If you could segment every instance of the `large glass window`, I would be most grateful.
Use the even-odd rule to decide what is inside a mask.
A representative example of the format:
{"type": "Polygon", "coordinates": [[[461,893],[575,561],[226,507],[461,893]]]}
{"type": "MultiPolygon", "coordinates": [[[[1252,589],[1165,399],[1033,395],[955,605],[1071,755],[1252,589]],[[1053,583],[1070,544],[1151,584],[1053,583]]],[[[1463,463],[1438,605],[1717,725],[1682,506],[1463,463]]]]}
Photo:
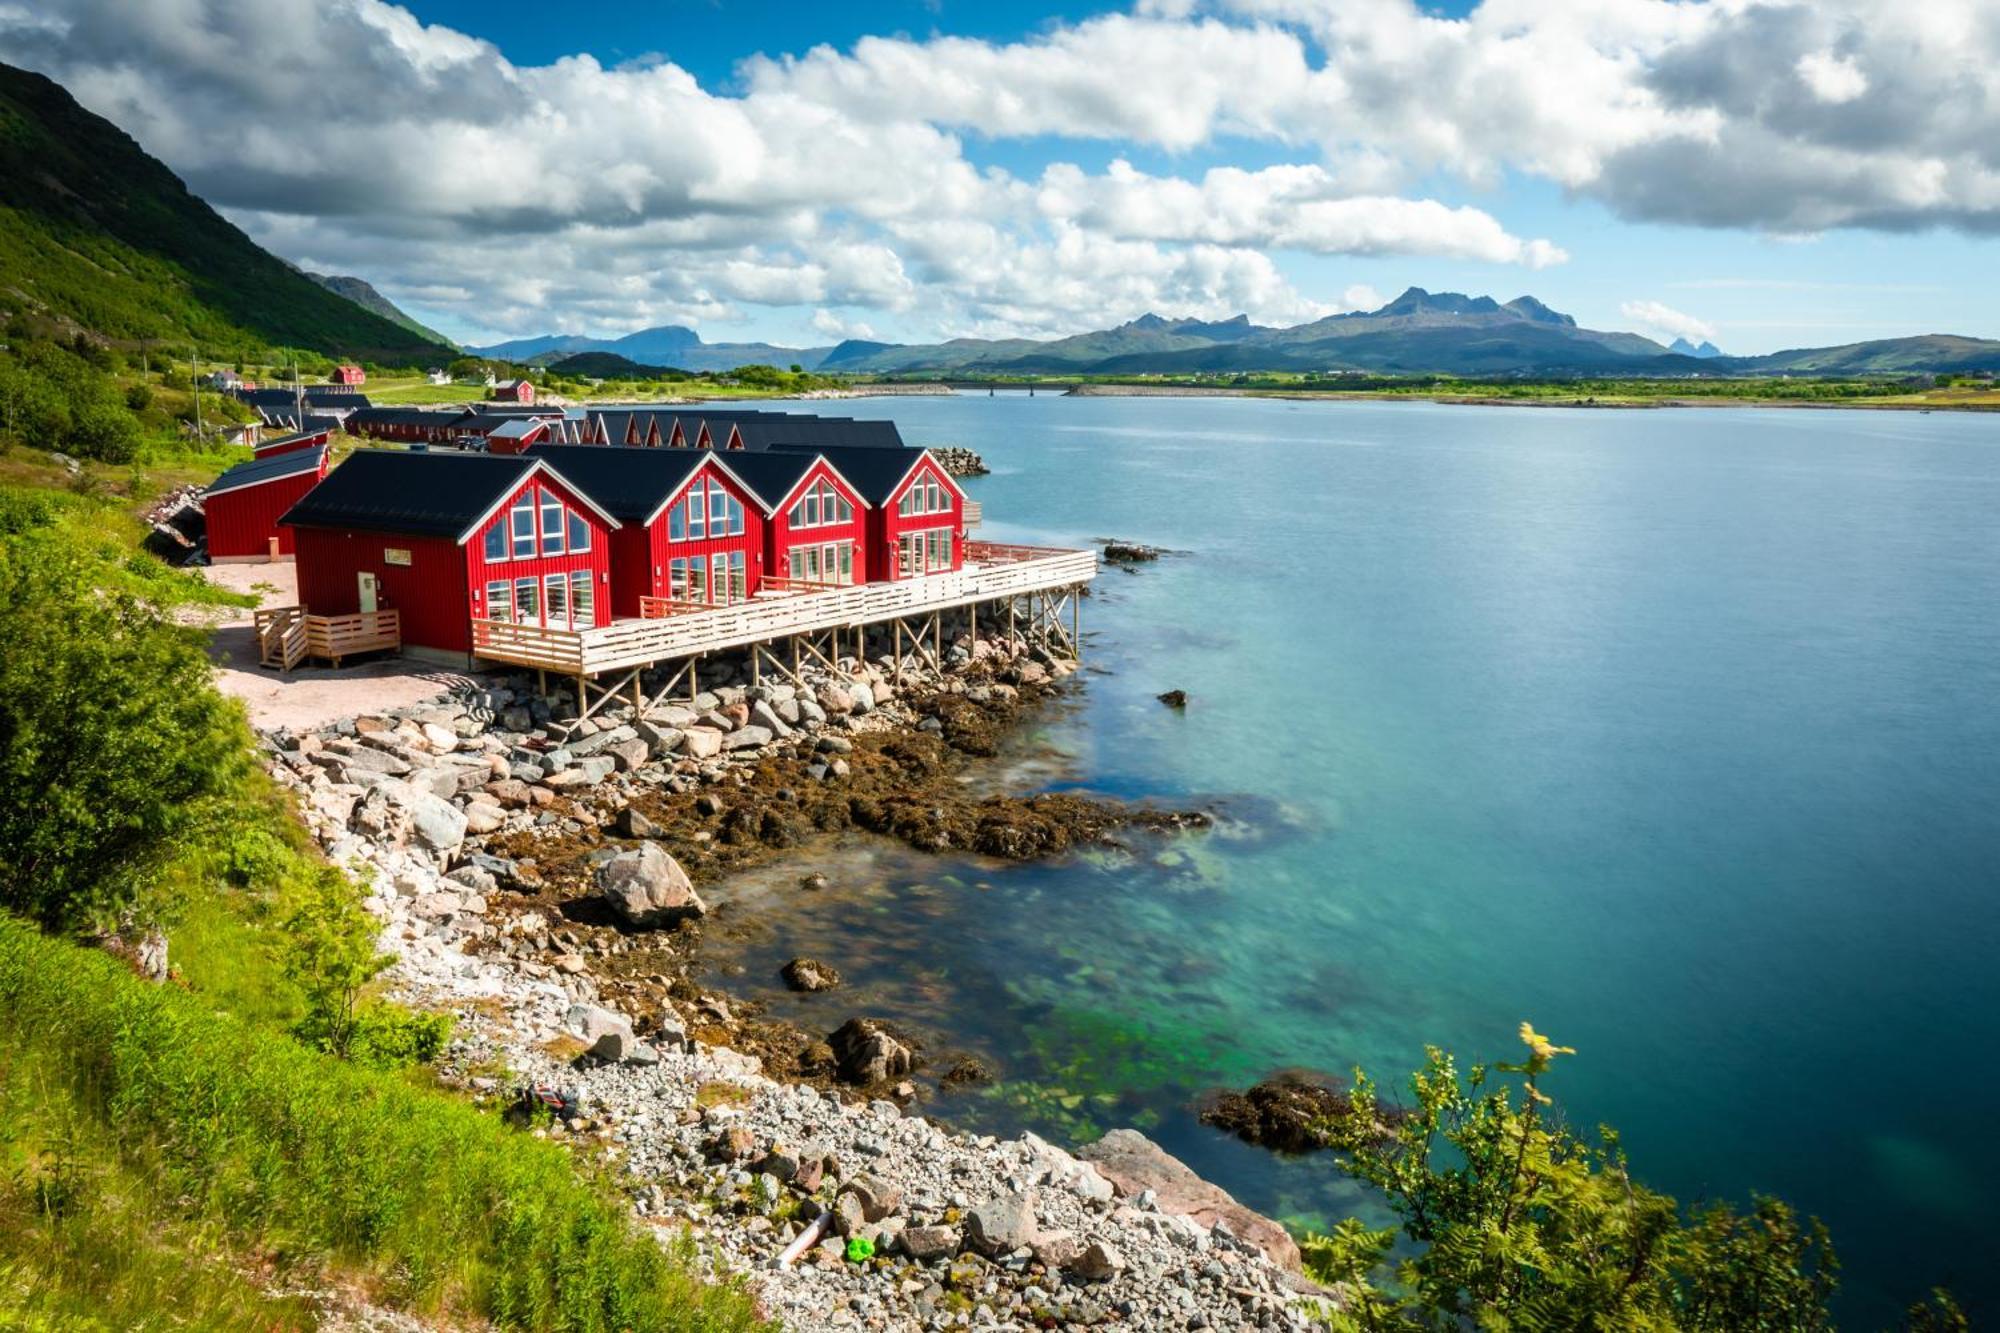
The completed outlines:
{"type": "Polygon", "coordinates": [[[575,571],[571,576],[571,604],[572,622],[576,628],[589,628],[595,626],[593,576],[590,570],[575,571]]]}
{"type": "Polygon", "coordinates": [[[568,514],[567,528],[568,540],[568,550],[573,553],[587,552],[590,547],[590,532],[588,523],[580,513],[572,511],[568,514]]]}
{"type": "Polygon", "coordinates": [[[515,621],[524,624],[540,624],[539,587],[538,581],[531,577],[516,580],[514,585],[515,621]]]}
{"type": "Polygon", "coordinates": [[[686,512],[682,506],[676,505],[669,511],[669,539],[676,542],[685,540],[687,535],[686,512]]]}
{"type": "Polygon", "coordinates": [[[545,576],[545,623],[552,628],[568,628],[567,579],[564,574],[554,573],[545,576]]]}
{"type": "Polygon", "coordinates": [[[533,496],[531,492],[522,494],[510,511],[512,554],[514,558],[529,558],[535,554],[535,516],[533,496]]]}
{"type": "Polygon", "coordinates": [[[819,479],[789,511],[788,520],[793,527],[804,528],[846,523],[853,519],[853,506],[827,481],[819,479]]]}
{"type": "Polygon", "coordinates": [[[561,502],[553,492],[543,491],[541,495],[541,551],[543,555],[557,555],[562,553],[564,548],[564,510],[561,502]]]}
{"type": "MultiPolygon", "coordinates": [[[[512,620],[511,587],[509,582],[503,580],[486,583],[484,595],[486,618],[497,621],[508,621],[512,620]]],[[[498,531],[497,523],[494,531],[498,531]]]]}
{"type": "Polygon", "coordinates": [[[704,487],[698,482],[688,495],[687,507],[689,538],[695,540],[703,539],[706,535],[704,487]]]}
{"type": "Polygon", "coordinates": [[[676,559],[669,562],[669,580],[668,591],[670,599],[687,600],[689,592],[689,561],[685,559],[676,559]]]}
{"type": "Polygon", "coordinates": [[[485,531],[483,545],[483,553],[486,560],[490,562],[504,561],[507,557],[507,531],[504,519],[496,518],[485,531]]]}
{"type": "Polygon", "coordinates": [[[730,534],[729,515],[729,497],[726,491],[718,485],[710,484],[708,492],[708,509],[711,536],[724,536],[730,534]]]}

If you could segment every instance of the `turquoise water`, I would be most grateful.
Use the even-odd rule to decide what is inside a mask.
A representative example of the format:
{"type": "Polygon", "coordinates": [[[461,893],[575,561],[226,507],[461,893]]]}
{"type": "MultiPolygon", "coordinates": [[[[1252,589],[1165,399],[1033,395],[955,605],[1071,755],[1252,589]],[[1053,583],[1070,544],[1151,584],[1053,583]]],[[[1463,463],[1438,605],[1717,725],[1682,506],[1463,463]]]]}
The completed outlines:
{"type": "Polygon", "coordinates": [[[983,867],[853,848],[833,895],[766,895],[764,912],[740,915],[746,988],[810,1023],[881,1012],[996,1065],[1002,1083],[936,1104],[950,1118],[1079,1134],[1133,1120],[1257,1208],[1298,1220],[1336,1216],[1357,1201],[1320,1161],[1282,1162],[1201,1128],[1189,1107],[1204,1089],[1296,1064],[1397,1078],[1435,1041],[1471,1059],[1511,1058],[1523,1018],[1578,1050],[1554,1086],[1573,1121],[1616,1123],[1642,1177],[1685,1198],[1774,1192],[1827,1219],[1847,1265],[1848,1319],[1870,1324],[1942,1280],[1989,1314],[1999,1311],[2000,1168],[1988,1144],[2000,1054],[2000,420],[1952,414],[1726,410],[1601,411],[985,395],[855,404],[856,414],[893,413],[912,442],[967,444],[996,469],[972,484],[992,538],[1063,543],[1116,535],[1185,552],[1131,574],[1107,570],[1084,613],[1090,674],[1076,700],[1023,745],[1026,776],[1121,794],[1212,804],[1226,820],[1209,838],[1051,866],[983,867]],[[848,973],[845,992],[795,999],[771,987],[769,969],[805,951],[848,973]],[[1152,698],[1175,686],[1193,696],[1184,716],[1152,698]]]}

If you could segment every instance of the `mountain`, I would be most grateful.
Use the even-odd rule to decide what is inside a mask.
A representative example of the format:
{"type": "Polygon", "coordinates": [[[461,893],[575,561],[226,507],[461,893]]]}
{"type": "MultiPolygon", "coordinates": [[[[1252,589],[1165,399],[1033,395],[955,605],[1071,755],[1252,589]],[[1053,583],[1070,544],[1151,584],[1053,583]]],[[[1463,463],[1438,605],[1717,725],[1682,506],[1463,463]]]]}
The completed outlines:
{"type": "Polygon", "coordinates": [[[1669,346],[1669,351],[1675,354],[1704,359],[1720,357],[1724,354],[1712,342],[1704,341],[1698,345],[1690,343],[1685,337],[1677,337],[1669,346]]]}
{"type": "Polygon", "coordinates": [[[355,276],[327,275],[306,271],[304,275],[325,288],[422,337],[445,347],[453,346],[450,341],[417,321],[392,303],[366,280],[355,276]]]}
{"type": "Polygon", "coordinates": [[[1736,373],[1828,375],[2000,371],[2000,341],[1941,334],[1933,334],[1828,347],[1788,350],[1762,356],[1723,358],[1719,363],[1736,373]]]}
{"type": "Polygon", "coordinates": [[[604,339],[575,335],[544,335],[465,349],[473,355],[520,363],[545,364],[581,353],[606,352],[640,365],[672,367],[692,371],[722,371],[748,364],[799,365],[808,370],[816,369],[835,347],[789,348],[763,343],[705,343],[695,330],[673,325],[650,328],[616,338],[604,339]]]}
{"type": "Polygon", "coordinates": [[[450,349],[325,289],[259,246],[188,190],[182,181],[111,123],[79,106],[58,84],[40,75],[0,63],[0,310],[30,313],[117,339],[199,343],[208,355],[283,345],[340,356],[403,364],[439,360],[450,349]]]}

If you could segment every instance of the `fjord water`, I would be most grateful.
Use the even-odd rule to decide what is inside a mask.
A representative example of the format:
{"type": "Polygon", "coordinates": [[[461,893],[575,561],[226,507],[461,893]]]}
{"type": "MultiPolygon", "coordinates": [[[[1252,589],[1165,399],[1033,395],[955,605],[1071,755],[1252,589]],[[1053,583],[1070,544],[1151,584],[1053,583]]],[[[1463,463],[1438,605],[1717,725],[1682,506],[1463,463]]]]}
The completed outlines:
{"type": "Polygon", "coordinates": [[[1088,672],[1075,699],[1023,743],[1016,777],[1220,810],[1215,835],[1047,865],[1002,868],[858,847],[833,853],[834,893],[736,886],[739,987],[816,1026],[875,1012],[994,1065],[999,1082],[949,1094],[934,1108],[957,1122],[1070,1135],[1135,1122],[1256,1208],[1293,1220],[1337,1217],[1358,1201],[1320,1160],[1282,1161],[1200,1127],[1188,1107],[1205,1090],[1288,1066],[1365,1067],[1393,1087],[1434,1042],[1471,1061],[1515,1058],[1523,1018],[1577,1050],[1551,1082],[1572,1121],[1617,1125],[1641,1177],[1686,1199],[1773,1192],[1828,1220],[1847,1266],[1847,1321],[1871,1325],[1940,1280],[1994,1312],[2000,1181],[1991,1135],[2000,1069],[2000,420],[1965,415],[1803,410],[1588,410],[983,395],[855,403],[857,415],[894,415],[911,442],[966,444],[995,469],[969,486],[990,517],[986,537],[1065,544],[1114,535],[1181,551],[1135,573],[1107,570],[1084,609],[1088,672]],[[829,997],[788,997],[771,982],[772,968],[797,952],[833,962],[850,984],[829,997]],[[1184,715],[1154,702],[1169,687],[1192,696],[1184,715]]]}

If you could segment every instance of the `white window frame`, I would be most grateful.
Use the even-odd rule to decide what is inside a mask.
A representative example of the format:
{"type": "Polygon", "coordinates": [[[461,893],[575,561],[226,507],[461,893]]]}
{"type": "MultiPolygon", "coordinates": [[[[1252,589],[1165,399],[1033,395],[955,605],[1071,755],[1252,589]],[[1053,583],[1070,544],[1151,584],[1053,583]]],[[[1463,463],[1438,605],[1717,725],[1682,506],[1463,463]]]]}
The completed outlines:
{"type": "Polygon", "coordinates": [[[540,625],[542,621],[540,598],[540,580],[530,576],[514,579],[514,623],[526,625],[540,625]]]}
{"type": "Polygon", "coordinates": [[[512,581],[503,579],[486,582],[484,591],[486,619],[512,623],[512,581]]]}
{"type": "Polygon", "coordinates": [[[537,549],[535,529],[535,512],[534,491],[524,491],[507,513],[510,537],[510,559],[533,559],[537,549]],[[527,521],[523,530],[522,518],[527,521]]]}
{"type": "Polygon", "coordinates": [[[539,493],[541,498],[537,506],[540,535],[539,554],[545,557],[564,554],[565,536],[564,506],[561,500],[553,491],[541,489],[539,493]]]}
{"type": "Polygon", "coordinates": [[[590,549],[590,528],[587,520],[579,510],[568,510],[566,517],[566,532],[567,550],[571,553],[587,553],[590,549]]]}

